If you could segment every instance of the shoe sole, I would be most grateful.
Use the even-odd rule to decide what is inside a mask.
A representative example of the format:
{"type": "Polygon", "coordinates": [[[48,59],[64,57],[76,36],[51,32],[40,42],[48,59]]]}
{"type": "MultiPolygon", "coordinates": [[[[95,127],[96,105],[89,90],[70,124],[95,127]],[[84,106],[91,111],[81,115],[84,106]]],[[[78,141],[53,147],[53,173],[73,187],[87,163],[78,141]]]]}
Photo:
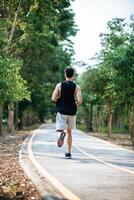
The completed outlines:
{"type": "Polygon", "coordinates": [[[64,143],[64,139],[66,135],[66,133],[64,132],[62,132],[58,140],[57,139],[57,143],[58,147],[62,147],[64,143]]]}
{"type": "Polygon", "coordinates": [[[71,157],[64,157],[67,159],[71,159],[71,157]]]}

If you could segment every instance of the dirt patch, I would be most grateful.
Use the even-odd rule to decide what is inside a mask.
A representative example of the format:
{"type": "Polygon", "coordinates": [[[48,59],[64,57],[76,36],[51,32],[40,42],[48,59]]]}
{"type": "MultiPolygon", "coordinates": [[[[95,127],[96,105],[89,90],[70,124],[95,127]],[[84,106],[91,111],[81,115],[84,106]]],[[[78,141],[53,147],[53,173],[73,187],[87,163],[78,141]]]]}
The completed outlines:
{"type": "Polygon", "coordinates": [[[0,137],[0,200],[40,200],[40,198],[39,194],[32,183],[23,172],[22,168],[19,163],[19,151],[20,145],[23,141],[31,132],[29,131],[19,131],[18,133],[13,136],[9,135],[6,135],[2,137],[0,137]]]}
{"type": "Polygon", "coordinates": [[[86,134],[102,139],[106,141],[108,141],[112,143],[123,147],[130,150],[134,151],[134,146],[133,146],[129,135],[125,134],[112,134],[110,138],[106,135],[99,133],[86,132],[86,134]]]}

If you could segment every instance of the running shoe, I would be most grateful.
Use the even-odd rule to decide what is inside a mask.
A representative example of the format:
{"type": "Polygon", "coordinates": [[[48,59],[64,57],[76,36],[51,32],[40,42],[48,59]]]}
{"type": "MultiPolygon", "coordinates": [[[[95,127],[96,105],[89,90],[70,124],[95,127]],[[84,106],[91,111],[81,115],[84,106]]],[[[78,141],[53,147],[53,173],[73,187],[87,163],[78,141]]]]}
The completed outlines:
{"type": "Polygon", "coordinates": [[[65,157],[68,159],[71,159],[71,153],[65,153],[65,157]]]}
{"type": "Polygon", "coordinates": [[[64,143],[64,139],[66,135],[65,131],[64,133],[63,131],[57,141],[57,143],[58,147],[62,147],[64,143]]]}

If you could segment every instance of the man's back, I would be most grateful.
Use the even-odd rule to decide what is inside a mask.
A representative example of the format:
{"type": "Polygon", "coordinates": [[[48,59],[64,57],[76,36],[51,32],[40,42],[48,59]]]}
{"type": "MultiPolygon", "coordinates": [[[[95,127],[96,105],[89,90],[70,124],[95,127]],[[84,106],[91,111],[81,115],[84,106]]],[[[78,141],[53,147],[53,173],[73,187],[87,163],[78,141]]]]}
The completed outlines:
{"type": "Polygon", "coordinates": [[[57,112],[58,112],[65,115],[75,115],[77,110],[77,107],[75,102],[75,98],[76,84],[72,81],[63,81],[61,84],[61,88],[60,97],[57,101],[56,108],[57,106],[57,112]]]}

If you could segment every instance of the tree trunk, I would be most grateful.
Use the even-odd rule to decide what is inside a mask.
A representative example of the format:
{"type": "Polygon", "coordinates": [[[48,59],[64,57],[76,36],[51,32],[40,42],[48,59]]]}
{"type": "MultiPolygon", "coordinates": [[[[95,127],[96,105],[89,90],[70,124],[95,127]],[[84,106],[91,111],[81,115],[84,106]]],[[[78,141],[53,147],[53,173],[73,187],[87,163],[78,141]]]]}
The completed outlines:
{"type": "Polygon", "coordinates": [[[0,137],[3,133],[3,129],[2,120],[2,105],[0,105],[0,137]]]}
{"type": "Polygon", "coordinates": [[[11,102],[8,106],[8,131],[9,133],[13,133],[14,129],[14,104],[12,103],[11,102]]]}
{"type": "Polygon", "coordinates": [[[19,120],[18,127],[19,131],[21,129],[23,129],[23,112],[21,110],[19,113],[19,120]]]}
{"type": "Polygon", "coordinates": [[[131,138],[132,144],[134,147],[134,100],[133,103],[132,107],[131,120],[131,138]]]}
{"type": "MultiPolygon", "coordinates": [[[[17,11],[16,11],[12,27],[11,32],[9,36],[8,43],[6,47],[6,53],[8,56],[8,51],[10,46],[12,42],[15,31],[17,21],[21,6],[22,2],[22,0],[20,0],[18,6],[17,11]]],[[[8,129],[9,133],[12,133],[14,129],[14,104],[12,103],[11,102],[8,106],[8,129]]]]}
{"type": "Polygon", "coordinates": [[[15,129],[18,130],[18,102],[16,102],[15,105],[15,129]]]}
{"type": "Polygon", "coordinates": [[[110,100],[108,107],[108,137],[111,137],[112,129],[112,103],[110,100]]]}
{"type": "Polygon", "coordinates": [[[20,0],[18,5],[17,12],[16,12],[14,20],[11,31],[8,42],[10,44],[12,41],[15,30],[18,17],[20,10],[22,2],[22,0],[20,0]]]}
{"type": "Polygon", "coordinates": [[[92,131],[93,131],[93,125],[92,121],[93,115],[93,105],[91,101],[90,105],[90,109],[89,118],[89,130],[92,131]]]}
{"type": "Polygon", "coordinates": [[[100,117],[99,115],[100,120],[100,124],[99,131],[102,135],[103,133],[104,122],[103,115],[103,107],[100,111],[100,117]]]}
{"type": "Polygon", "coordinates": [[[96,107],[95,120],[96,128],[96,132],[99,133],[100,131],[100,106],[97,105],[96,107]]]}
{"type": "Polygon", "coordinates": [[[131,134],[131,138],[132,144],[134,147],[134,119],[133,121],[131,134]]]}

